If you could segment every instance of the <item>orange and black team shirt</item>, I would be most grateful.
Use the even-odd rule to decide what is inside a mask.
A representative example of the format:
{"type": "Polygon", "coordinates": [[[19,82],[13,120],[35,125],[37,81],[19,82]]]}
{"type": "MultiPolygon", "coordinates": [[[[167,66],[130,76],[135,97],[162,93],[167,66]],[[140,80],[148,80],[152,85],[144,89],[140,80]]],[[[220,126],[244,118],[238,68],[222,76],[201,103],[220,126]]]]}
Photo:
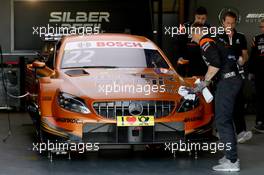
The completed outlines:
{"type": "Polygon", "coordinates": [[[207,36],[202,37],[199,43],[199,44],[201,51],[202,56],[208,67],[210,65],[219,68],[221,68],[221,64],[222,60],[221,55],[219,53],[217,43],[216,44],[215,38],[213,38],[207,35],[207,36]]]}
{"type": "Polygon", "coordinates": [[[219,68],[220,70],[218,74],[220,75],[234,71],[237,71],[237,59],[238,59],[233,49],[231,48],[226,47],[227,43],[223,40],[216,37],[211,37],[210,35],[206,35],[201,38],[199,44],[201,51],[202,56],[204,60],[207,64],[208,66],[211,65],[211,66],[219,68]]]}

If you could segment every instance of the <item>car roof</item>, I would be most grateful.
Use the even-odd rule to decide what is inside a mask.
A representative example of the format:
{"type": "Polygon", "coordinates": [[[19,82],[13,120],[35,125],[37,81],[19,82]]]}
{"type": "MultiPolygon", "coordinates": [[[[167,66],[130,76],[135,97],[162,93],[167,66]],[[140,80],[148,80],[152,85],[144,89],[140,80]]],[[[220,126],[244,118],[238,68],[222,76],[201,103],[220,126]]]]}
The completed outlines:
{"type": "Polygon", "coordinates": [[[81,41],[85,40],[96,41],[129,41],[146,42],[152,42],[146,38],[146,37],[134,35],[128,34],[123,34],[105,33],[100,33],[101,34],[82,35],[76,35],[66,36],[62,38],[62,42],[77,41],[81,41]]]}

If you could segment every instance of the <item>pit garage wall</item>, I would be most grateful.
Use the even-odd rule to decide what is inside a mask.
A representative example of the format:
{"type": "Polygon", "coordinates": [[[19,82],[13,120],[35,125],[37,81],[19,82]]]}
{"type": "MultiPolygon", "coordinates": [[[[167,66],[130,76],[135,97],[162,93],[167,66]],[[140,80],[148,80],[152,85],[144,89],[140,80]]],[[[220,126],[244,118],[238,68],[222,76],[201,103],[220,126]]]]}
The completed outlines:
{"type": "Polygon", "coordinates": [[[258,20],[261,18],[247,18],[248,14],[263,14],[263,18],[264,16],[264,1],[262,0],[189,0],[190,4],[189,9],[189,15],[192,20],[193,13],[197,7],[202,6],[206,7],[208,11],[208,21],[211,25],[212,26],[219,26],[220,24],[218,19],[218,15],[220,11],[224,8],[233,8],[237,9],[240,15],[241,19],[241,20],[237,27],[237,30],[245,34],[247,38],[248,44],[248,48],[250,48],[251,38],[255,35],[259,33],[259,31],[258,24],[259,26],[258,20]]]}
{"type": "MultiPolygon", "coordinates": [[[[88,12],[97,12],[106,11],[110,13],[110,22],[103,24],[103,31],[110,33],[124,33],[124,32],[152,37],[152,25],[150,5],[150,0],[125,0],[127,1],[119,0],[69,0],[0,0],[0,42],[6,55],[20,55],[31,52],[40,48],[41,45],[38,38],[32,34],[33,30],[32,27],[46,26],[50,18],[50,12],[55,11],[68,11],[72,13],[71,18],[74,18],[75,12],[79,11],[88,12]]],[[[57,25],[60,26],[60,21],[57,25]]]]}
{"type": "Polygon", "coordinates": [[[11,10],[11,5],[10,0],[1,0],[0,3],[0,43],[2,46],[3,51],[8,52],[10,52],[11,48],[11,13],[10,8],[11,10]]]}
{"type": "MultiPolygon", "coordinates": [[[[103,26],[105,31],[109,33],[129,33],[146,36],[150,38],[152,37],[152,20],[150,4],[150,0],[0,0],[0,42],[4,55],[4,62],[8,61],[14,63],[13,68],[15,73],[16,83],[14,90],[9,90],[10,93],[18,95],[23,93],[22,85],[23,81],[19,82],[24,78],[20,66],[15,63],[22,60],[21,55],[28,59],[32,59],[36,57],[35,51],[41,49],[41,39],[37,36],[33,36],[33,31],[32,27],[41,26],[45,26],[49,21],[51,12],[54,11],[72,12],[72,13],[80,11],[87,12],[109,11],[111,14],[111,20],[103,26]]],[[[9,106],[20,108],[20,103],[14,99],[13,101],[9,102],[9,106]]],[[[6,106],[6,102],[4,98],[0,98],[0,106],[6,106]]],[[[0,96],[3,97],[5,96],[2,85],[0,83],[0,96]]]]}

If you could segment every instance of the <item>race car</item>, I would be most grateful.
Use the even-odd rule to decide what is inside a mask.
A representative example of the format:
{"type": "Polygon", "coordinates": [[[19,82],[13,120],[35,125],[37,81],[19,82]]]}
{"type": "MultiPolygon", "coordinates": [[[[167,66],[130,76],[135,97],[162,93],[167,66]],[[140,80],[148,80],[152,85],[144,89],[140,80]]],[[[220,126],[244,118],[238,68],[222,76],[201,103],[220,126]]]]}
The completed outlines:
{"type": "Polygon", "coordinates": [[[125,34],[98,34],[84,36],[66,36],[57,42],[54,49],[54,57],[50,57],[48,62],[53,64],[48,66],[43,59],[38,59],[26,65],[26,90],[31,94],[27,100],[27,107],[35,125],[37,136],[42,141],[49,139],[78,142],[87,142],[105,144],[157,144],[185,139],[189,136],[196,136],[202,139],[204,134],[211,131],[211,123],[213,116],[212,103],[207,104],[201,94],[191,94],[191,99],[179,94],[180,87],[193,88],[196,77],[184,79],[178,75],[165,55],[154,43],[145,37],[125,34]]]}

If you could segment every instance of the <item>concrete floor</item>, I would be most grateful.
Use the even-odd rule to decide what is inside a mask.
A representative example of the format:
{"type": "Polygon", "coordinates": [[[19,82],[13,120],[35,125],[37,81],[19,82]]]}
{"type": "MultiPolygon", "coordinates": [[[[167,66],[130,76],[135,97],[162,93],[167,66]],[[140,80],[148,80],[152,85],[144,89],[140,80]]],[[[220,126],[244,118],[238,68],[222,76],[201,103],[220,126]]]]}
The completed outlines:
{"type": "MultiPolygon", "coordinates": [[[[208,174],[212,175],[217,174],[237,174],[246,175],[250,174],[259,175],[263,175],[264,169],[264,134],[255,134],[252,140],[245,144],[239,146],[239,152],[241,164],[241,172],[237,173],[224,173],[214,172],[210,169],[222,155],[220,152],[213,154],[207,153],[205,152],[199,153],[197,161],[186,153],[177,154],[175,159],[171,154],[160,151],[135,152],[120,150],[111,151],[110,150],[93,153],[89,153],[80,156],[74,155],[72,156],[72,160],[67,160],[66,156],[61,155],[55,158],[54,163],[50,163],[47,157],[32,151],[32,142],[34,142],[34,131],[29,116],[25,113],[12,113],[10,116],[11,120],[12,134],[5,143],[0,140],[0,175],[17,175],[28,175],[32,174],[37,175],[45,175],[49,174],[54,175],[64,174],[62,175],[72,174],[76,175],[83,174],[105,174],[109,175],[140,174],[171,174],[175,175],[188,174],[195,174],[200,175],[208,174]]],[[[4,138],[8,132],[8,126],[6,114],[2,113],[0,115],[0,139],[4,138]]],[[[254,122],[254,116],[247,116],[248,123],[251,127],[254,122]]]]}

